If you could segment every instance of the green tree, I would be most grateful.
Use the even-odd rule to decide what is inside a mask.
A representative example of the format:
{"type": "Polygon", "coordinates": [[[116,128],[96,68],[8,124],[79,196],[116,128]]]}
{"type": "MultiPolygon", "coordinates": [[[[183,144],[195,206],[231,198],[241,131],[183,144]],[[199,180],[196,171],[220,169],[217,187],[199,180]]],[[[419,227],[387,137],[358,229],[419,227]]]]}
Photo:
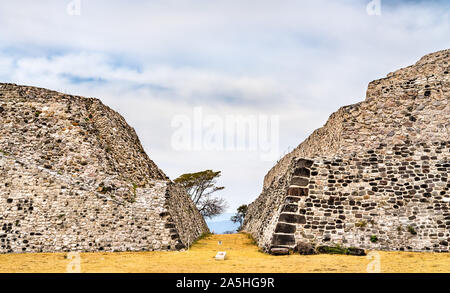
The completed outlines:
{"type": "Polygon", "coordinates": [[[213,196],[213,193],[225,189],[222,187],[216,186],[217,180],[221,175],[221,171],[204,170],[200,172],[183,174],[173,181],[182,185],[189,194],[203,217],[210,218],[223,213],[228,206],[226,201],[222,198],[213,196]]]}
{"type": "Polygon", "coordinates": [[[240,225],[238,229],[239,232],[242,228],[242,225],[246,214],[247,212],[248,206],[246,205],[242,205],[237,208],[237,213],[229,219],[235,223],[239,223],[240,225]]]}

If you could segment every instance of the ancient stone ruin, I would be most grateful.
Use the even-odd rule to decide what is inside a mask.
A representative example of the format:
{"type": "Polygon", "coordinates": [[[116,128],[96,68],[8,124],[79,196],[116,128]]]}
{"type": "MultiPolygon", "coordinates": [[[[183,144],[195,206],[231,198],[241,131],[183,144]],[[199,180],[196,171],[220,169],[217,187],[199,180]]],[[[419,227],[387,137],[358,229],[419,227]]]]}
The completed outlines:
{"type": "Polygon", "coordinates": [[[450,106],[450,49],[426,55],[414,65],[391,73],[385,78],[374,81],[369,84],[365,101],[341,108],[331,116],[325,125],[317,130],[295,149],[279,161],[266,175],[262,193],[250,206],[243,228],[254,236],[259,246],[267,252],[278,251],[282,248],[293,249],[299,245],[353,247],[367,249],[448,252],[450,239],[450,196],[449,192],[450,106]]]}
{"type": "Polygon", "coordinates": [[[103,104],[97,99],[72,96],[43,89],[12,84],[0,84],[0,253],[23,252],[177,250],[184,248],[208,230],[204,220],[184,189],[170,181],[166,175],[147,156],[135,132],[120,115],[103,104]]]}

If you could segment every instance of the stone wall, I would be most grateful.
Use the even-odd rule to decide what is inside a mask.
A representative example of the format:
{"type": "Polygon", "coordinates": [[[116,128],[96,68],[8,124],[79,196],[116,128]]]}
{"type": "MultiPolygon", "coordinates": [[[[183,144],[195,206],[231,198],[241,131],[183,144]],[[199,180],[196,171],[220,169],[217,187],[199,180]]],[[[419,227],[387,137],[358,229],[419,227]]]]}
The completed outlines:
{"type": "Polygon", "coordinates": [[[121,116],[95,99],[71,96],[43,89],[0,83],[0,253],[17,252],[96,251],[174,250],[183,248],[208,230],[205,222],[185,191],[170,181],[167,177],[146,155],[134,131],[121,116]]]}
{"type": "Polygon", "coordinates": [[[293,151],[282,159],[266,176],[262,195],[250,206],[243,228],[252,234],[265,251],[281,247],[293,248],[299,243],[304,242],[316,245],[339,245],[371,249],[429,251],[448,252],[450,239],[449,184],[450,107],[449,71],[450,49],[425,56],[414,65],[390,74],[386,78],[370,83],[366,100],[360,103],[344,107],[332,115],[324,127],[316,131],[293,151]]]}
{"type": "MultiPolygon", "coordinates": [[[[170,182],[167,186],[166,195],[166,201],[165,206],[168,212],[168,214],[163,215],[173,224],[165,226],[176,230],[181,241],[186,244],[192,244],[197,238],[199,236],[210,231],[209,230],[203,217],[199,216],[199,212],[195,205],[191,200],[187,201],[186,198],[186,191],[181,185],[170,182]]],[[[175,230],[171,230],[172,233],[175,233],[175,230]]]]}
{"type": "Polygon", "coordinates": [[[299,146],[279,160],[275,166],[268,172],[264,179],[264,188],[268,187],[273,183],[277,183],[279,177],[283,175],[287,170],[293,158],[298,157],[313,157],[323,155],[327,155],[332,156],[338,153],[340,148],[343,129],[343,124],[345,120],[345,114],[348,107],[344,107],[332,114],[324,126],[316,130],[303,142],[299,146]]]}
{"type": "Polygon", "coordinates": [[[448,118],[449,108],[448,100],[450,93],[450,68],[449,61],[450,50],[444,50],[424,56],[415,65],[404,68],[391,73],[385,78],[373,81],[369,84],[366,96],[366,100],[352,105],[342,107],[336,112],[332,114],[325,125],[312,133],[309,137],[290,153],[281,159],[267,174],[264,181],[264,188],[266,188],[279,177],[285,173],[293,157],[313,158],[319,156],[332,156],[362,151],[368,148],[374,148],[381,142],[388,144],[399,144],[406,140],[415,141],[428,141],[437,138],[448,139],[450,123],[448,118]]]}
{"type": "Polygon", "coordinates": [[[244,223],[244,230],[251,233],[254,239],[257,241],[258,245],[266,251],[269,251],[271,247],[271,243],[274,231],[278,221],[283,205],[288,199],[286,199],[287,191],[289,184],[289,176],[285,175],[278,179],[277,185],[273,184],[268,188],[263,190],[261,194],[248,208],[244,223]]]}

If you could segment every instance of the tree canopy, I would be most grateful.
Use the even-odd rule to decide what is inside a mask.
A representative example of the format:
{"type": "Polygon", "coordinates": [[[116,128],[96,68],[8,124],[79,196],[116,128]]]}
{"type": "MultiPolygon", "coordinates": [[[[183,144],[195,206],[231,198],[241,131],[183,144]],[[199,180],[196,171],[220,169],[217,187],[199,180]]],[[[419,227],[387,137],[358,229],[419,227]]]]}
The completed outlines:
{"type": "Polygon", "coordinates": [[[204,170],[200,172],[183,174],[173,181],[182,185],[190,195],[194,203],[204,218],[211,218],[224,212],[227,207],[227,202],[223,198],[211,196],[212,194],[225,188],[226,187],[216,186],[217,180],[221,175],[221,171],[204,170]]]}
{"type": "Polygon", "coordinates": [[[242,229],[242,225],[246,214],[247,212],[248,206],[246,205],[242,205],[237,208],[237,213],[229,219],[235,223],[239,223],[240,225],[238,229],[238,231],[242,229]]]}

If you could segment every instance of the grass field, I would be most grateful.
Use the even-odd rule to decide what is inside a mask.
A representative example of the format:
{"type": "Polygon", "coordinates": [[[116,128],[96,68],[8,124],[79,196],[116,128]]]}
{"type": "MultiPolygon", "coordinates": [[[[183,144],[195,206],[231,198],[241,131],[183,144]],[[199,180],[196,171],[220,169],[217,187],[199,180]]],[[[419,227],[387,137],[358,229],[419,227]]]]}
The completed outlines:
{"type": "MultiPolygon", "coordinates": [[[[204,272],[231,273],[238,272],[247,273],[251,272],[260,273],[266,272],[287,273],[291,272],[302,273],[331,272],[366,273],[368,264],[378,260],[365,257],[338,255],[321,255],[303,256],[299,255],[279,256],[272,256],[259,252],[257,247],[246,234],[233,234],[231,235],[211,235],[199,241],[187,251],[179,252],[134,252],[112,253],[81,253],[80,257],[81,265],[81,272],[154,273],[163,273],[167,272],[178,273],[197,273],[204,272]],[[227,259],[223,261],[216,261],[214,257],[218,250],[227,251],[227,259]],[[222,240],[222,245],[218,245],[218,240],[222,240]]],[[[398,272],[423,272],[450,273],[450,254],[438,253],[384,252],[377,252],[379,256],[379,261],[381,272],[393,273],[398,272]]],[[[0,255],[0,272],[18,272],[22,273],[37,272],[67,272],[67,268],[71,260],[67,259],[67,253],[44,253],[40,254],[8,254],[0,255]]]]}

